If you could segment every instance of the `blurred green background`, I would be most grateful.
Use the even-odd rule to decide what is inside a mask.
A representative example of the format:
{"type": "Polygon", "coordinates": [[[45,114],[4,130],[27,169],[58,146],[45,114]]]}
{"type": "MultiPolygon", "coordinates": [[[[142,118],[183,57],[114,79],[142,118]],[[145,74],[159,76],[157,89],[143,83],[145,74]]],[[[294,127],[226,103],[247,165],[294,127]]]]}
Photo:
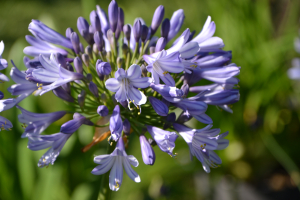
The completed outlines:
{"type": "MultiPolygon", "coordinates": [[[[154,166],[147,166],[142,162],[139,140],[131,137],[127,153],[136,157],[141,164],[134,170],[140,175],[142,183],[135,183],[125,175],[120,191],[112,193],[112,199],[131,200],[171,199],[220,200],[254,200],[267,199],[274,200],[299,199],[300,177],[300,162],[299,153],[300,135],[299,131],[300,101],[299,82],[289,80],[286,73],[287,69],[291,67],[291,60],[299,55],[294,51],[293,40],[298,35],[300,12],[300,1],[276,0],[156,0],[150,1],[138,0],[117,0],[118,4],[125,11],[125,23],[133,23],[134,17],[141,17],[150,25],[153,13],[158,5],[165,5],[165,17],[170,18],[175,10],[184,9],[186,18],[181,30],[188,29],[200,31],[209,14],[218,27],[215,35],[224,39],[226,50],[232,50],[234,63],[242,67],[239,75],[241,100],[233,106],[233,114],[222,112],[212,105],[207,111],[214,121],[214,127],[220,127],[222,132],[229,131],[230,144],[228,149],[218,152],[224,162],[220,168],[214,169],[207,175],[198,160],[190,161],[188,147],[182,138],[177,140],[175,151],[179,154],[177,159],[173,159],[168,155],[155,148],[157,160],[154,166]]],[[[11,109],[0,114],[11,120],[14,125],[13,131],[0,131],[0,200],[7,200],[74,200],[97,199],[100,183],[100,176],[94,176],[90,172],[96,166],[93,162],[93,157],[106,152],[106,142],[97,145],[84,154],[80,149],[92,141],[93,129],[84,126],[68,141],[54,165],[41,169],[37,167],[37,162],[44,151],[33,152],[27,149],[27,139],[21,139],[22,127],[17,121],[18,109],[11,109]]],[[[71,27],[76,30],[77,17],[82,16],[88,19],[90,11],[98,4],[106,10],[110,0],[90,0],[75,1],[67,0],[44,0],[36,1],[14,0],[2,0],[0,4],[0,38],[5,44],[5,50],[2,56],[8,60],[12,59],[20,69],[25,69],[22,60],[24,55],[22,49],[28,45],[23,37],[29,33],[28,25],[32,19],[38,19],[64,35],[66,28],[71,27]]],[[[20,105],[33,112],[51,112],[64,109],[64,103],[50,92],[40,97],[31,96],[20,105]]],[[[44,132],[48,134],[58,132],[60,126],[68,117],[55,123],[44,132]]],[[[1,91],[5,91],[11,83],[0,84],[1,91]]],[[[11,67],[11,63],[5,73],[8,74],[11,67]]]]}

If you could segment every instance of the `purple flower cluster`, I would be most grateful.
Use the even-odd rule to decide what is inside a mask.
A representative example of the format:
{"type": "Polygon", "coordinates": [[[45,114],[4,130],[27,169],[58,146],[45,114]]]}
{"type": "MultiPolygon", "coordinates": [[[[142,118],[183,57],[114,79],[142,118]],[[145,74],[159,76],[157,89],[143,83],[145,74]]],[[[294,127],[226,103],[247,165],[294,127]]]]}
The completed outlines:
{"type": "MultiPolygon", "coordinates": [[[[33,36],[26,36],[26,40],[31,45],[24,49],[24,53],[31,57],[24,57],[25,71],[21,71],[13,64],[10,75],[15,84],[7,89],[15,98],[0,100],[0,112],[16,106],[23,113],[19,115],[19,120],[24,128],[23,138],[28,138],[28,148],[35,151],[48,148],[47,152],[40,158],[38,166],[43,167],[54,163],[62,148],[71,135],[83,125],[94,126],[99,132],[94,137],[90,147],[107,138],[110,146],[115,146],[115,150],[111,154],[95,156],[94,161],[98,165],[91,172],[96,175],[104,174],[110,170],[109,179],[109,186],[111,190],[118,191],[122,183],[123,173],[123,166],[128,176],[135,182],[141,182],[139,175],[132,169],[130,165],[137,167],[139,163],[134,156],[128,156],[125,151],[124,141],[131,134],[136,134],[140,140],[142,158],[145,164],[154,165],[156,156],[153,147],[157,146],[172,157],[177,155],[173,152],[176,140],[180,135],[187,143],[190,149],[191,159],[194,155],[202,164],[205,171],[210,173],[210,168],[218,167],[222,162],[214,150],[221,150],[228,146],[229,141],[224,138],[229,132],[219,134],[221,129],[211,129],[213,121],[206,113],[209,105],[214,105],[232,113],[230,105],[239,101],[239,91],[236,86],[239,81],[236,77],[240,71],[240,67],[231,62],[232,55],[230,51],[223,51],[224,44],[221,38],[214,36],[216,26],[209,16],[198,35],[188,29],[180,32],[185,16],[183,10],[178,10],[174,12],[170,19],[166,18],[164,8],[161,4],[155,11],[149,27],[143,19],[137,18],[133,24],[125,24],[124,13],[115,0],[112,0],[108,8],[108,15],[99,5],[90,14],[90,23],[82,17],[78,17],[77,24],[78,34],[71,28],[67,28],[64,36],[48,27],[38,20],[33,20],[29,25],[29,30],[33,36]],[[50,91],[68,104],[68,110],[49,113],[32,113],[17,105],[21,101],[31,94],[42,95],[50,91]],[[63,124],[57,133],[50,135],[43,135],[44,130],[54,122],[69,114],[73,114],[73,118],[63,124]],[[185,123],[193,118],[206,125],[204,129],[195,129],[188,127],[185,123]],[[210,83],[207,85],[198,84],[203,79],[210,83]],[[160,25],[162,32],[156,33],[160,25]],[[84,40],[80,40],[79,33],[84,40]]],[[[1,118],[2,127],[6,129],[12,126],[7,120],[1,118]]],[[[1,59],[0,70],[5,68],[8,64],[1,59]]],[[[0,47],[0,56],[3,51],[0,47]]]]}

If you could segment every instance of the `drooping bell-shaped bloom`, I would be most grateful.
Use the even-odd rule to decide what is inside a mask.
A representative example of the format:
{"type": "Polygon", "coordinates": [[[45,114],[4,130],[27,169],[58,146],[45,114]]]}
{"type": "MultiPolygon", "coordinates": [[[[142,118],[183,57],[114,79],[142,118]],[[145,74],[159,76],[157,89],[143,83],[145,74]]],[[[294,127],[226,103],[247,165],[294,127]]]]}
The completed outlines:
{"type": "Polygon", "coordinates": [[[142,155],[143,160],[146,165],[153,165],[155,161],[155,153],[153,149],[147,139],[144,135],[140,135],[139,140],[140,138],[140,142],[142,155]]]}
{"type": "Polygon", "coordinates": [[[13,126],[11,122],[7,119],[4,117],[0,116],[0,131],[3,130],[11,130],[11,129],[13,126]]]}
{"type": "Polygon", "coordinates": [[[47,152],[39,159],[38,166],[42,168],[51,164],[53,165],[57,157],[60,153],[61,149],[62,149],[66,142],[72,134],[67,134],[63,133],[59,132],[61,133],[57,133],[50,135],[38,135],[30,137],[28,137],[29,142],[28,143],[28,148],[31,150],[36,151],[44,149],[49,148],[47,152]]]}
{"type": "MultiPolygon", "coordinates": [[[[239,91],[238,89],[233,89],[234,85],[232,84],[210,84],[212,85],[202,86],[197,86],[191,87],[190,91],[193,92],[199,93],[204,91],[205,90],[210,90],[204,94],[197,99],[198,101],[202,101],[208,104],[212,105],[216,105],[223,108],[225,106],[229,104],[233,104],[239,101],[240,96],[239,91]]],[[[224,109],[227,111],[232,113],[232,110],[224,109]]]]}
{"type": "Polygon", "coordinates": [[[69,39],[58,33],[41,22],[37,20],[32,20],[32,22],[30,23],[28,28],[29,30],[35,37],[50,43],[57,44],[65,47],[70,49],[74,49],[73,48],[71,41],[69,39]]]}
{"type": "Polygon", "coordinates": [[[59,53],[66,56],[68,53],[67,51],[63,49],[50,44],[50,43],[47,42],[38,38],[28,35],[26,36],[25,37],[26,41],[31,45],[24,48],[23,52],[28,55],[31,56],[37,57],[38,56],[41,54],[48,57],[53,53],[59,53]]]}
{"type": "Polygon", "coordinates": [[[175,141],[178,137],[178,136],[175,132],[171,132],[152,126],[148,125],[146,126],[148,131],[159,147],[162,151],[167,153],[171,156],[174,156],[173,152],[172,154],[174,147],[175,149],[175,141]]]}
{"type": "Polygon", "coordinates": [[[19,106],[16,107],[22,112],[18,117],[19,122],[24,123],[22,124],[27,124],[27,126],[24,131],[24,132],[21,137],[23,137],[22,138],[31,136],[38,135],[43,132],[46,128],[54,122],[63,117],[66,113],[66,111],[61,111],[49,113],[36,113],[30,112],[19,106]]]}
{"type": "Polygon", "coordinates": [[[188,144],[190,150],[191,160],[195,156],[202,164],[204,169],[208,174],[210,171],[210,167],[214,168],[218,165],[222,163],[220,158],[212,150],[218,150],[226,148],[228,145],[228,140],[223,138],[228,135],[228,132],[218,135],[220,133],[220,129],[210,129],[213,125],[209,125],[202,129],[192,129],[180,124],[174,123],[173,126],[188,144]]]}
{"type": "Polygon", "coordinates": [[[49,60],[41,55],[40,56],[39,58],[41,63],[44,68],[34,69],[31,74],[35,81],[44,83],[44,82],[48,83],[52,83],[43,87],[42,84],[39,88],[40,94],[41,95],[49,91],[75,80],[79,80],[83,78],[84,76],[80,73],[73,72],[68,70],[64,68],[56,61],[55,57],[52,53],[49,59],[51,60],[49,60]]]}
{"type": "Polygon", "coordinates": [[[109,181],[109,185],[110,189],[114,191],[118,191],[122,183],[123,177],[123,166],[125,170],[125,171],[130,178],[134,181],[136,182],[140,182],[141,181],[139,175],[132,169],[130,165],[137,167],[139,164],[138,160],[133,156],[131,155],[128,156],[125,151],[124,143],[122,138],[120,138],[117,143],[115,150],[110,154],[96,156],[94,159],[94,162],[100,165],[93,169],[91,173],[95,175],[100,175],[105,173],[109,171],[110,169],[109,181]]]}
{"type": "Polygon", "coordinates": [[[214,35],[216,28],[216,26],[214,22],[211,22],[211,18],[209,15],[201,31],[195,38],[190,41],[199,43],[200,51],[204,52],[215,51],[220,49],[224,47],[225,46],[222,39],[218,37],[211,37],[214,35]]]}
{"type": "Polygon", "coordinates": [[[105,85],[107,89],[113,92],[116,92],[115,97],[115,98],[118,102],[122,102],[127,100],[128,102],[131,101],[136,105],[140,105],[145,104],[147,99],[145,95],[140,91],[135,88],[145,88],[149,86],[150,84],[151,79],[147,77],[141,77],[141,71],[140,66],[133,64],[135,65],[131,65],[127,71],[121,68],[117,70],[115,74],[115,78],[111,78],[106,81],[105,85]]]}
{"type": "Polygon", "coordinates": [[[120,137],[122,133],[123,125],[123,124],[120,113],[120,109],[119,105],[116,105],[114,109],[111,117],[110,118],[110,126],[109,126],[111,133],[111,138],[115,141],[117,141],[120,137]]]}
{"type": "Polygon", "coordinates": [[[70,120],[62,125],[60,131],[61,132],[65,134],[69,134],[73,133],[79,129],[81,125],[84,125],[82,124],[87,123],[87,119],[83,116],[78,113],[75,113],[73,117],[73,120],[70,120]]]}
{"type": "Polygon", "coordinates": [[[20,71],[14,64],[12,61],[13,66],[10,72],[10,75],[12,79],[16,84],[13,85],[8,88],[8,91],[13,95],[18,95],[18,97],[14,98],[4,99],[0,100],[0,112],[7,110],[13,107],[37,90],[37,88],[36,84],[33,83],[26,80],[26,75],[25,73],[20,71]]]}

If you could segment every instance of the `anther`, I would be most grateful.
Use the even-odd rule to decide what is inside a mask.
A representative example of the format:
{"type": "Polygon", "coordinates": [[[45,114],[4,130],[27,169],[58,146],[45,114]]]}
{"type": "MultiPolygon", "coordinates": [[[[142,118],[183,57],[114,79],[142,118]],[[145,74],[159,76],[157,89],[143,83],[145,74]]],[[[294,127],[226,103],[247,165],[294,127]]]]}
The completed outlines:
{"type": "Polygon", "coordinates": [[[164,71],[163,74],[165,75],[169,72],[166,71],[164,71]]]}
{"type": "Polygon", "coordinates": [[[115,188],[119,188],[119,184],[116,180],[116,183],[115,188]]]}
{"type": "Polygon", "coordinates": [[[191,65],[190,67],[196,68],[198,66],[196,65],[191,65]]]}

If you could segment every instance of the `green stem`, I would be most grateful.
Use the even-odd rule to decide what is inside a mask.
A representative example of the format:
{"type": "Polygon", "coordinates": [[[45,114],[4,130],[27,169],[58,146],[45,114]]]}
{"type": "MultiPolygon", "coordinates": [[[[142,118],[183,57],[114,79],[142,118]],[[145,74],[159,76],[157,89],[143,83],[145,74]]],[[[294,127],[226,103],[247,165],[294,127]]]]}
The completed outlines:
{"type": "Polygon", "coordinates": [[[300,191],[300,181],[299,177],[300,173],[299,169],[295,163],[288,155],[280,146],[275,139],[271,134],[266,134],[262,132],[261,131],[260,135],[265,145],[278,162],[282,165],[289,174],[300,191]]]}

